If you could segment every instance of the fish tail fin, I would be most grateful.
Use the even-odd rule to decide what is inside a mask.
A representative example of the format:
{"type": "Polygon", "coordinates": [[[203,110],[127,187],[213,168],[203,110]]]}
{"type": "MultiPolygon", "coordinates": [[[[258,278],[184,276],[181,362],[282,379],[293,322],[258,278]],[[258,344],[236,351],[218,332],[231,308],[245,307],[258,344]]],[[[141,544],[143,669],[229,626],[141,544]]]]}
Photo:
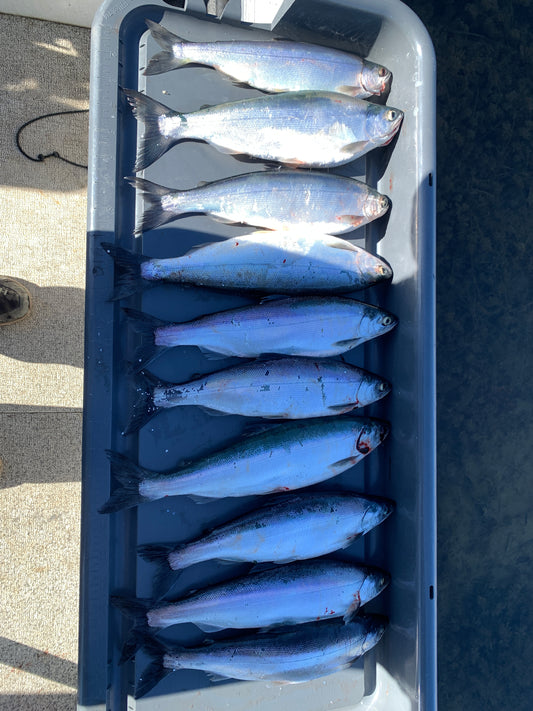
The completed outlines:
{"type": "Polygon", "coordinates": [[[152,660],[148,666],[142,672],[137,682],[135,690],[135,697],[139,698],[145,695],[161,681],[166,676],[173,671],[181,668],[177,657],[182,648],[173,646],[171,648],[148,635],[144,635],[139,641],[143,650],[152,660]],[[164,667],[164,658],[165,654],[172,654],[172,668],[164,667]]]}
{"type": "Polygon", "coordinates": [[[142,379],[140,386],[136,389],[139,395],[133,407],[132,413],[127,425],[122,433],[124,435],[128,435],[136,432],[140,429],[154,416],[162,409],[155,405],[153,401],[154,388],[163,384],[146,371],[141,371],[139,374],[142,379]]]}
{"type": "Polygon", "coordinates": [[[181,138],[180,128],[186,126],[186,119],[184,115],[145,95],[133,89],[122,89],[136,119],[144,123],[144,131],[139,139],[134,170],[136,172],[143,170],[153,163],[181,138]],[[164,133],[162,131],[161,123],[163,119],[174,119],[172,123],[172,130],[164,133]],[[179,118],[180,122],[174,120],[179,118]]]}
{"type": "Polygon", "coordinates": [[[179,57],[181,46],[189,43],[180,37],[171,32],[160,24],[147,19],[146,23],[153,37],[163,50],[151,58],[147,66],[143,72],[144,75],[154,75],[163,73],[180,67],[190,62],[184,55],[183,51],[179,57]]]}
{"type": "Polygon", "coordinates": [[[153,605],[152,599],[147,599],[115,595],[111,595],[110,600],[111,604],[118,609],[123,614],[134,621],[135,629],[139,631],[148,627],[146,614],[153,605]]]}
{"type": "Polygon", "coordinates": [[[152,472],[143,468],[125,456],[119,453],[109,450],[105,450],[112,467],[112,473],[115,479],[119,481],[121,485],[114,490],[109,499],[99,510],[100,513],[112,513],[125,508],[129,508],[138,504],[150,500],[140,494],[139,489],[139,485],[142,480],[149,478],[154,475],[152,472]]]}
{"type": "Polygon", "coordinates": [[[152,316],[131,308],[122,308],[123,312],[125,313],[132,328],[143,336],[143,343],[135,352],[131,366],[131,372],[135,373],[142,369],[154,360],[167,347],[155,345],[155,330],[170,323],[152,316]]]}
{"type": "Polygon", "coordinates": [[[129,177],[125,179],[136,189],[139,190],[149,207],[142,212],[141,216],[137,219],[134,232],[136,236],[140,236],[144,232],[170,222],[182,213],[178,205],[173,204],[171,210],[167,207],[163,207],[163,202],[171,193],[174,198],[182,191],[175,191],[138,177],[129,177]]]}
{"type": "Polygon", "coordinates": [[[148,634],[150,629],[147,620],[147,612],[154,605],[151,599],[142,599],[131,597],[125,597],[117,595],[111,595],[110,600],[111,604],[115,607],[125,616],[133,621],[133,628],[130,635],[123,646],[119,664],[122,664],[132,658],[141,647],[144,639],[144,636],[148,634]]]}
{"type": "Polygon", "coordinates": [[[103,249],[113,258],[116,270],[116,287],[110,301],[122,299],[152,284],[146,280],[141,276],[141,264],[150,258],[106,242],[102,244],[103,249]]]}
{"type": "Polygon", "coordinates": [[[169,554],[178,552],[181,549],[185,548],[185,545],[161,544],[147,544],[138,546],[137,553],[145,560],[152,563],[156,563],[158,567],[153,580],[153,594],[158,600],[165,596],[177,581],[182,571],[175,569],[173,564],[170,563],[169,554]]]}
{"type": "Polygon", "coordinates": [[[137,547],[138,554],[146,561],[154,563],[163,564],[169,566],[169,554],[177,549],[174,544],[144,544],[137,547]]]}

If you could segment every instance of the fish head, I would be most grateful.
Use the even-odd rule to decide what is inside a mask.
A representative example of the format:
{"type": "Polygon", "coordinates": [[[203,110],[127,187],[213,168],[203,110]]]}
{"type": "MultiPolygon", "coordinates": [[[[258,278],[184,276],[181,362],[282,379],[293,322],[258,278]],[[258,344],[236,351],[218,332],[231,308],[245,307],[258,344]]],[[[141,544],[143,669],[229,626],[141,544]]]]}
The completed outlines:
{"type": "Polygon", "coordinates": [[[394,509],[394,502],[386,500],[378,500],[374,501],[370,501],[366,508],[362,518],[362,532],[363,534],[367,532],[378,525],[390,515],[394,509]]]}
{"type": "Polygon", "coordinates": [[[384,146],[391,142],[398,130],[403,119],[404,114],[401,110],[391,107],[374,104],[369,104],[366,113],[366,131],[369,141],[376,146],[384,146]]]}
{"type": "Polygon", "coordinates": [[[382,66],[369,61],[364,61],[363,68],[361,74],[361,87],[370,95],[379,95],[385,92],[388,87],[392,75],[389,70],[382,66]]]}
{"type": "Polygon", "coordinates": [[[365,568],[366,575],[359,589],[360,607],[379,595],[389,584],[391,578],[389,573],[377,568],[365,568]]]}
{"type": "Polygon", "coordinates": [[[376,191],[370,191],[370,189],[365,197],[362,209],[364,216],[368,222],[372,221],[380,217],[386,213],[390,206],[390,199],[385,195],[380,194],[376,191]]]}
{"type": "Polygon", "coordinates": [[[356,437],[354,441],[354,454],[365,455],[375,449],[388,435],[390,427],[387,422],[373,418],[358,418],[354,425],[354,433],[356,437]],[[361,420],[364,421],[361,427],[361,420]]]}
{"type": "Polygon", "coordinates": [[[392,268],[382,259],[366,251],[361,251],[357,256],[360,273],[364,279],[366,285],[370,286],[379,282],[392,279],[393,275],[392,268]]]}
{"type": "Polygon", "coordinates": [[[365,632],[365,637],[362,646],[363,654],[367,652],[375,646],[381,639],[388,625],[388,618],[382,615],[371,614],[373,615],[362,615],[361,619],[365,632]]]}
{"type": "Polygon", "coordinates": [[[387,395],[391,390],[391,383],[380,377],[366,372],[361,379],[357,392],[356,398],[359,407],[363,407],[381,399],[387,395]]]}
{"type": "Polygon", "coordinates": [[[365,331],[369,338],[373,338],[385,334],[394,328],[398,323],[398,318],[394,315],[386,311],[372,307],[365,308],[365,331]]]}

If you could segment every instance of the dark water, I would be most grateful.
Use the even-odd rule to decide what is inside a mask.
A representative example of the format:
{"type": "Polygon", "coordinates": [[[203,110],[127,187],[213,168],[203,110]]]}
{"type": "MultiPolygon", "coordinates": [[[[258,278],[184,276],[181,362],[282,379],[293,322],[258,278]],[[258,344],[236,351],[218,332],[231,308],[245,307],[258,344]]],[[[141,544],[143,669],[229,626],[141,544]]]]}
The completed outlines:
{"type": "Polygon", "coordinates": [[[438,350],[438,600],[439,710],[531,709],[533,701],[533,429],[532,425],[533,239],[531,212],[533,205],[531,158],[533,132],[532,65],[533,52],[532,7],[530,0],[483,0],[473,3],[408,0],[407,4],[419,15],[431,34],[436,49],[438,72],[437,336],[438,350]]]}

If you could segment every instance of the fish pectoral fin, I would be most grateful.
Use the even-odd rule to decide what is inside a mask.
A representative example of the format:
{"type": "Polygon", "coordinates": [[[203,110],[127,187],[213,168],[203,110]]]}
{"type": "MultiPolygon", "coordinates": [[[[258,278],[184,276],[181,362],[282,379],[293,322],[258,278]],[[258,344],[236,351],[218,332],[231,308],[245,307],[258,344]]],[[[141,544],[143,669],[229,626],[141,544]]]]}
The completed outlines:
{"type": "Polygon", "coordinates": [[[328,410],[334,412],[342,413],[351,411],[356,406],[352,403],[341,403],[343,404],[332,405],[328,406],[328,410]]]}
{"type": "Polygon", "coordinates": [[[211,625],[198,622],[194,622],[195,625],[202,631],[206,633],[217,632],[224,629],[226,628],[222,626],[211,625]]]}
{"type": "Polygon", "coordinates": [[[355,155],[361,151],[365,149],[368,143],[367,141],[361,141],[357,142],[350,143],[342,147],[341,151],[346,154],[355,155]]]}
{"type": "Polygon", "coordinates": [[[267,303],[271,301],[278,301],[282,299],[286,299],[287,297],[286,295],[280,294],[273,294],[266,296],[262,297],[259,303],[262,304],[267,303]]]}
{"type": "Polygon", "coordinates": [[[348,537],[347,538],[340,548],[341,550],[346,548],[348,547],[362,536],[363,535],[359,533],[352,536],[348,537]]]}
{"type": "Polygon", "coordinates": [[[336,346],[346,348],[346,350],[352,349],[364,342],[362,338],[355,338],[351,339],[347,339],[338,341],[333,344],[336,346]]]}
{"type": "Polygon", "coordinates": [[[361,602],[359,592],[354,594],[353,601],[347,610],[343,618],[344,624],[348,623],[351,619],[357,612],[361,606],[361,602]]]}
{"type": "Polygon", "coordinates": [[[348,214],[346,215],[342,215],[338,217],[338,221],[342,223],[351,225],[354,227],[359,227],[364,221],[364,217],[357,215],[352,215],[348,214]]]}
{"type": "Polygon", "coordinates": [[[342,250],[353,251],[358,251],[355,245],[347,240],[343,240],[339,238],[332,240],[328,243],[324,243],[329,247],[342,250]]]}
{"type": "Polygon", "coordinates": [[[351,96],[355,96],[356,92],[358,89],[357,87],[349,85],[341,85],[336,87],[336,91],[340,93],[346,94],[351,96]]]}
{"type": "Polygon", "coordinates": [[[359,457],[348,457],[335,462],[328,467],[331,471],[339,473],[344,471],[355,464],[359,459],[359,457]]]}

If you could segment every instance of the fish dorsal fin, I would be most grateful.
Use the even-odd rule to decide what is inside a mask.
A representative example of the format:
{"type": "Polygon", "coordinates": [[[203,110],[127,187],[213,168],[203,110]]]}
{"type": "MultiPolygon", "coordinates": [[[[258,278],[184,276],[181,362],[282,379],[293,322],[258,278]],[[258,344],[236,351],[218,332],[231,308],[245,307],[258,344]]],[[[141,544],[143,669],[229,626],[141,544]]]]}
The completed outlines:
{"type": "Polygon", "coordinates": [[[248,424],[241,433],[241,437],[251,437],[256,436],[283,426],[281,423],[272,423],[258,422],[256,423],[248,424]]]}

